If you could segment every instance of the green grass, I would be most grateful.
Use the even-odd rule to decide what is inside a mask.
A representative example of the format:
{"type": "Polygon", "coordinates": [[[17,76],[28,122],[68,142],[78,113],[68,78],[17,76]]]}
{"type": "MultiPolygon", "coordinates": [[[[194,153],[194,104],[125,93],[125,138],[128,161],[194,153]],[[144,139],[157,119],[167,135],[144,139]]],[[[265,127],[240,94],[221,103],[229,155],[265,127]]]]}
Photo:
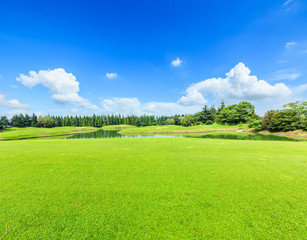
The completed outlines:
{"type": "Polygon", "coordinates": [[[157,133],[200,133],[214,131],[235,131],[239,129],[247,129],[247,124],[237,125],[223,125],[215,123],[211,125],[200,125],[188,127],[186,127],[175,125],[161,125],[157,126],[137,127],[130,127],[122,130],[118,133],[127,134],[139,134],[146,133],[150,134],[157,133]]]}
{"type": "Polygon", "coordinates": [[[59,136],[72,134],[78,132],[90,131],[97,130],[97,128],[89,127],[66,127],[44,128],[40,128],[28,127],[26,128],[10,128],[0,131],[0,141],[3,140],[13,140],[22,139],[35,138],[46,137],[59,136]]]}
{"type": "Polygon", "coordinates": [[[130,128],[134,128],[135,126],[130,125],[126,125],[122,124],[123,125],[111,125],[102,127],[103,130],[121,130],[130,128]]]}
{"type": "Polygon", "coordinates": [[[0,142],[0,236],[4,239],[307,239],[306,225],[307,159],[307,142],[247,141],[185,138],[161,139],[136,139],[131,139],[46,140],[6,141],[0,142]]]}

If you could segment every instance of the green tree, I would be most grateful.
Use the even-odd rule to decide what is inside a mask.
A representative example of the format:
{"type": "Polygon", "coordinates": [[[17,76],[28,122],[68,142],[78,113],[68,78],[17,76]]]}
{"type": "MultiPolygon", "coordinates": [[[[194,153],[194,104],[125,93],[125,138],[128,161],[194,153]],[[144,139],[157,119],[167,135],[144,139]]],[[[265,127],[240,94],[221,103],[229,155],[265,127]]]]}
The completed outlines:
{"type": "Polygon", "coordinates": [[[237,104],[230,105],[226,107],[223,108],[217,112],[216,118],[216,122],[222,123],[225,124],[232,124],[247,123],[250,119],[255,113],[254,111],[254,107],[251,103],[243,101],[237,104]]]}
{"type": "Polygon", "coordinates": [[[268,130],[268,128],[271,122],[272,117],[278,112],[274,110],[270,110],[266,112],[262,120],[261,125],[262,129],[264,130],[268,130]]]}
{"type": "Polygon", "coordinates": [[[291,109],[287,109],[279,111],[277,113],[272,116],[268,129],[270,131],[290,131],[298,129],[299,127],[300,116],[295,110],[291,109]]]}
{"type": "Polygon", "coordinates": [[[24,122],[24,118],[23,114],[18,114],[20,115],[14,115],[11,119],[11,126],[14,127],[23,127],[25,126],[24,122]]]}
{"type": "Polygon", "coordinates": [[[180,122],[182,126],[188,127],[189,126],[193,126],[194,122],[194,116],[192,114],[188,114],[180,118],[180,122]]]}
{"type": "Polygon", "coordinates": [[[24,119],[24,127],[30,127],[31,125],[31,117],[27,114],[25,114],[24,119]]]}
{"type": "Polygon", "coordinates": [[[9,121],[7,117],[6,116],[2,116],[0,119],[0,126],[1,124],[2,128],[7,128],[5,127],[9,126],[9,121]]]}
{"type": "Polygon", "coordinates": [[[166,120],[166,124],[169,125],[175,125],[175,121],[174,118],[169,118],[166,120]]]}
{"type": "Polygon", "coordinates": [[[307,117],[303,114],[301,114],[300,117],[299,124],[299,128],[305,130],[307,130],[307,117]]]}
{"type": "Polygon", "coordinates": [[[307,116],[307,101],[298,101],[290,103],[284,105],[283,107],[286,108],[291,109],[297,112],[298,114],[307,116]]]}
{"type": "Polygon", "coordinates": [[[51,128],[56,126],[56,123],[54,119],[53,120],[50,116],[42,117],[42,116],[38,118],[38,126],[40,127],[51,128]]]}
{"type": "Polygon", "coordinates": [[[38,123],[37,120],[37,116],[33,113],[32,117],[31,118],[31,126],[33,127],[37,127],[38,123]]]}
{"type": "Polygon", "coordinates": [[[4,124],[2,120],[3,117],[1,117],[0,120],[0,129],[4,129],[4,124]]]}

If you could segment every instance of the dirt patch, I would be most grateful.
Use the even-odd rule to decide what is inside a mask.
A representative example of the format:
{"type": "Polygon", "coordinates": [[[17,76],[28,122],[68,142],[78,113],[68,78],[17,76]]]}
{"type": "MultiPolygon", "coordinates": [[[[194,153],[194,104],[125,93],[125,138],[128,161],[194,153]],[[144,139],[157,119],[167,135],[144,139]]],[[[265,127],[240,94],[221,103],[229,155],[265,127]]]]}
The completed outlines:
{"type": "Polygon", "coordinates": [[[298,130],[294,130],[296,131],[280,132],[276,132],[262,131],[259,133],[266,134],[272,134],[282,136],[287,136],[298,137],[307,138],[307,133],[306,131],[298,130]]]}

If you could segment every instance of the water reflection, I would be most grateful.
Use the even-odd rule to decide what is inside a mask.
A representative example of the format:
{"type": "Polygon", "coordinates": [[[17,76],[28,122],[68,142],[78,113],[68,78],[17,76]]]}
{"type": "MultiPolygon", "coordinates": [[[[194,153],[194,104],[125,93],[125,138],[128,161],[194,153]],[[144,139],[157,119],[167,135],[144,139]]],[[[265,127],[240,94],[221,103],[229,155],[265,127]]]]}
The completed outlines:
{"type": "Polygon", "coordinates": [[[65,139],[85,139],[104,138],[179,138],[184,137],[181,135],[148,135],[150,134],[144,135],[127,135],[119,134],[118,131],[114,131],[110,130],[107,131],[103,130],[97,130],[99,131],[89,132],[77,133],[73,135],[62,137],[65,139]]]}
{"type": "Polygon", "coordinates": [[[202,134],[196,134],[174,135],[164,135],[146,134],[126,135],[120,134],[117,130],[111,131],[113,130],[100,130],[95,131],[91,132],[86,132],[78,133],[68,136],[64,136],[60,138],[67,139],[83,139],[106,138],[180,138],[185,137],[200,138],[221,139],[244,140],[257,140],[280,141],[299,141],[299,140],[287,137],[270,134],[266,135],[267,134],[253,133],[234,133],[221,132],[202,134]]]}
{"type": "Polygon", "coordinates": [[[193,137],[202,138],[219,139],[223,139],[242,140],[258,140],[277,141],[299,141],[299,140],[283,136],[281,136],[270,134],[250,133],[252,134],[244,133],[213,133],[211,134],[207,134],[196,136],[190,136],[193,137]]]}

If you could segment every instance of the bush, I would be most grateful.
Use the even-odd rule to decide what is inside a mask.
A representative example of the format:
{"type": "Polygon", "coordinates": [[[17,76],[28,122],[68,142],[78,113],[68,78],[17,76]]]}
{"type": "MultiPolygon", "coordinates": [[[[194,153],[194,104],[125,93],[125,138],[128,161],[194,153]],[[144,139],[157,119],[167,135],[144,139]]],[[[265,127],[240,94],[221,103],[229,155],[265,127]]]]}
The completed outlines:
{"type": "Polygon", "coordinates": [[[209,120],[208,120],[204,123],[207,125],[212,125],[213,123],[213,121],[209,120]]]}
{"type": "Polygon", "coordinates": [[[261,125],[262,121],[260,120],[252,120],[254,121],[250,122],[248,126],[251,128],[253,128],[257,131],[261,131],[262,130],[262,126],[261,125]]]}

